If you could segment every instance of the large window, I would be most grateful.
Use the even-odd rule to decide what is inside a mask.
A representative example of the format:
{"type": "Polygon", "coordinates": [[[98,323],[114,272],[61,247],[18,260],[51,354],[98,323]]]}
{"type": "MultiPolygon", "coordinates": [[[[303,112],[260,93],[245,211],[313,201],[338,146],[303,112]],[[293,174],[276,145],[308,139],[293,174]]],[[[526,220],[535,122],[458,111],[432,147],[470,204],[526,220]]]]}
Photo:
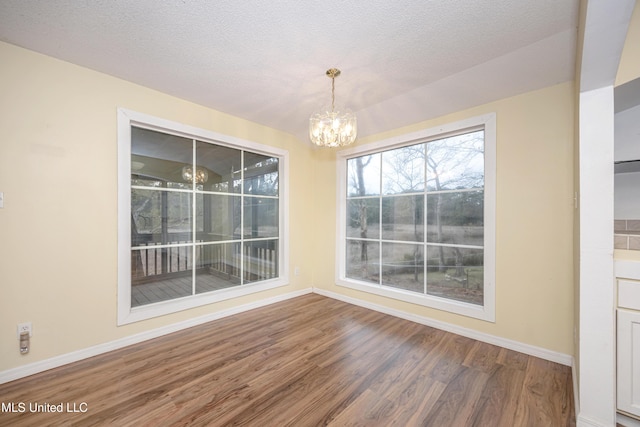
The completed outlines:
{"type": "Polygon", "coordinates": [[[141,115],[137,113],[119,110],[119,203],[120,254],[119,263],[119,323],[125,323],[250,293],[285,284],[284,191],[287,152],[141,115]]]}
{"type": "Polygon", "coordinates": [[[494,320],[495,162],[495,116],[491,115],[459,123],[341,152],[339,156],[339,191],[342,197],[338,221],[338,283],[350,287],[487,320],[494,320]]]}

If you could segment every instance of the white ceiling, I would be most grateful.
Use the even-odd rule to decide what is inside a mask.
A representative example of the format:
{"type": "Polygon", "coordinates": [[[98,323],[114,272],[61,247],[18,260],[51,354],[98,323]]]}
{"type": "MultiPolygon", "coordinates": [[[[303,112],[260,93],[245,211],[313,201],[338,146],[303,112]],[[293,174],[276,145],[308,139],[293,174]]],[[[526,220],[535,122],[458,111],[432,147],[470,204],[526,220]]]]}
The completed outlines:
{"type": "Polygon", "coordinates": [[[451,112],[574,79],[579,0],[375,0],[363,1],[243,0],[48,0],[0,0],[0,40],[146,86],[226,113],[289,132],[307,142],[308,116],[320,106],[330,104],[331,82],[324,72],[333,66],[342,69],[342,75],[336,79],[336,102],[352,109],[358,116],[359,136],[366,136],[451,112]]]}

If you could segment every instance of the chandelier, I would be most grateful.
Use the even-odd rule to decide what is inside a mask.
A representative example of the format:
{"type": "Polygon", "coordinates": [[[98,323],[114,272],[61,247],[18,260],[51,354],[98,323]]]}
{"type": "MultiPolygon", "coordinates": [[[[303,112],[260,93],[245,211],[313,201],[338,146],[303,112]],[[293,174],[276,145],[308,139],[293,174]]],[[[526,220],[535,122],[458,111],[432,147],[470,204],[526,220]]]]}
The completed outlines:
{"type": "Polygon", "coordinates": [[[208,181],[208,172],[204,169],[196,166],[195,175],[192,166],[184,166],[182,169],[182,176],[185,181],[190,182],[194,182],[194,179],[196,184],[203,184],[208,181]]]}
{"type": "Polygon", "coordinates": [[[335,78],[341,74],[340,69],[332,68],[326,71],[326,75],[332,79],[332,96],[331,109],[326,108],[319,112],[312,114],[309,121],[309,133],[311,141],[317,146],[330,147],[336,147],[348,145],[355,141],[357,134],[357,120],[355,115],[348,109],[340,110],[335,108],[335,78]]]}

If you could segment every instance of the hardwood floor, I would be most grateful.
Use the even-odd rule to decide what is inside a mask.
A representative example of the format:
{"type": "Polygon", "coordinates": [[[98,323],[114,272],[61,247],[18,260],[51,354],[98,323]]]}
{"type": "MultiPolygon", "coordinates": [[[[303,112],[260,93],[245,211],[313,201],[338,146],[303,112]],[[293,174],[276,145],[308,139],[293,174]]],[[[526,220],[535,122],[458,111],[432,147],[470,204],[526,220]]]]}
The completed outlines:
{"type": "Polygon", "coordinates": [[[314,294],[310,294],[219,320],[9,383],[0,385],[0,396],[3,406],[0,421],[1,426],[62,425],[95,426],[107,425],[128,426],[318,426],[509,426],[575,426],[572,384],[570,368],[314,294]],[[79,412],[30,412],[30,406],[44,403],[79,412]],[[4,411],[11,402],[17,412],[4,411]]]}

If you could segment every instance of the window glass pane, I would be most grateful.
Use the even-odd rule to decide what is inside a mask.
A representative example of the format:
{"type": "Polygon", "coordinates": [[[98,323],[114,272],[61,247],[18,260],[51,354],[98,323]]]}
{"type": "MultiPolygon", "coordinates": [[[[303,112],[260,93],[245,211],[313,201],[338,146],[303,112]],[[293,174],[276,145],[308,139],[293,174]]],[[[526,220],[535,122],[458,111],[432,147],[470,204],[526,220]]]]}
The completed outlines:
{"type": "Polygon", "coordinates": [[[346,263],[346,277],[359,280],[367,281],[375,283],[379,283],[379,243],[375,242],[362,241],[358,240],[347,240],[346,263]]]}
{"type": "Polygon", "coordinates": [[[353,197],[369,195],[380,195],[380,170],[381,154],[375,154],[349,159],[347,165],[347,183],[348,189],[347,191],[348,197],[353,197]]]}
{"type": "Polygon", "coordinates": [[[150,242],[156,243],[161,241],[162,225],[162,213],[161,198],[162,192],[158,191],[151,191],[136,189],[131,189],[131,246],[137,246],[144,245],[150,242]]]}
{"type": "Polygon", "coordinates": [[[425,165],[424,144],[419,144],[382,152],[382,189],[384,194],[396,194],[420,191],[424,190],[425,170],[425,165]]]}
{"type": "Polygon", "coordinates": [[[382,238],[387,240],[410,241],[422,241],[424,237],[423,226],[423,208],[424,195],[382,197],[382,238]]]}
{"type": "Polygon", "coordinates": [[[131,303],[132,307],[188,296],[192,294],[192,248],[187,246],[163,248],[156,248],[152,246],[143,249],[131,250],[131,303]]]}
{"type": "Polygon", "coordinates": [[[142,176],[137,174],[133,169],[133,167],[141,167],[135,165],[136,161],[132,161],[132,169],[131,186],[142,186],[149,187],[162,188],[166,186],[165,182],[159,179],[155,179],[151,177],[142,176]]]}
{"type": "Polygon", "coordinates": [[[168,244],[190,242],[192,238],[191,225],[191,193],[135,189],[131,188],[131,223],[132,246],[138,246],[156,243],[168,244]]]}
{"type": "Polygon", "coordinates": [[[436,128],[428,129],[338,153],[338,186],[341,192],[344,214],[338,218],[338,232],[342,239],[344,254],[338,264],[337,284],[380,295],[490,321],[494,320],[494,256],[486,257],[492,264],[485,267],[485,250],[495,251],[495,218],[485,217],[485,203],[495,201],[495,116],[491,114],[436,128]],[[493,302],[484,310],[477,310],[477,306],[483,306],[485,296],[493,302]]]}
{"type": "Polygon", "coordinates": [[[244,202],[244,221],[243,234],[245,238],[253,238],[278,237],[278,199],[254,197],[245,197],[244,202]]]}
{"type": "Polygon", "coordinates": [[[281,258],[288,249],[288,238],[284,240],[280,205],[287,206],[287,201],[280,198],[280,182],[288,182],[287,171],[280,165],[288,163],[288,151],[261,144],[241,141],[220,135],[215,141],[210,139],[210,132],[129,111],[118,109],[118,116],[118,167],[118,228],[130,235],[118,240],[118,258],[127,262],[118,262],[118,325],[125,324],[220,300],[224,300],[287,284],[279,274],[281,258]],[[268,281],[262,285],[241,287],[245,283],[268,281]],[[148,306],[161,301],[165,303],[148,306]],[[172,299],[181,299],[174,304],[172,299]]]}
{"type": "Polygon", "coordinates": [[[193,144],[192,140],[154,131],[131,127],[131,171],[132,185],[156,186],[170,188],[191,188],[191,182],[183,178],[183,168],[191,166],[193,162],[193,144]]]}
{"type": "Polygon", "coordinates": [[[278,170],[279,164],[278,158],[252,153],[244,152],[244,190],[245,194],[260,195],[277,196],[279,184],[278,170]]]}
{"type": "Polygon", "coordinates": [[[196,293],[202,293],[241,285],[240,277],[241,272],[240,243],[224,243],[222,244],[201,245],[196,247],[197,255],[196,286],[196,293]]]}
{"type": "Polygon", "coordinates": [[[428,246],[427,253],[427,294],[436,296],[470,303],[479,305],[483,305],[484,276],[483,257],[483,249],[475,249],[435,246],[428,246]]]}
{"type": "Polygon", "coordinates": [[[382,284],[388,286],[420,293],[424,293],[424,268],[423,245],[396,244],[394,243],[382,243],[382,284]]]}
{"type": "Polygon", "coordinates": [[[240,237],[239,233],[241,217],[241,198],[238,196],[210,194],[197,194],[196,199],[197,221],[196,225],[197,233],[197,241],[203,242],[239,239],[240,237]]]}
{"type": "Polygon", "coordinates": [[[428,242],[447,243],[482,246],[484,242],[484,194],[481,190],[460,192],[431,194],[427,196],[427,204],[428,242]]]}
{"type": "Polygon", "coordinates": [[[246,242],[243,247],[244,267],[244,283],[248,283],[270,279],[278,276],[278,240],[265,240],[267,241],[246,242]]]}
{"type": "Polygon", "coordinates": [[[380,238],[379,225],[380,225],[379,208],[379,198],[374,199],[355,199],[347,200],[347,228],[346,233],[347,237],[368,238],[380,238]]]}
{"type": "Polygon", "coordinates": [[[241,193],[241,152],[240,150],[209,143],[198,141],[196,144],[196,180],[199,190],[219,192],[236,193],[241,193]]]}
{"type": "Polygon", "coordinates": [[[484,184],[484,130],[451,137],[427,143],[427,185],[429,191],[475,188],[482,188],[484,184]]]}

